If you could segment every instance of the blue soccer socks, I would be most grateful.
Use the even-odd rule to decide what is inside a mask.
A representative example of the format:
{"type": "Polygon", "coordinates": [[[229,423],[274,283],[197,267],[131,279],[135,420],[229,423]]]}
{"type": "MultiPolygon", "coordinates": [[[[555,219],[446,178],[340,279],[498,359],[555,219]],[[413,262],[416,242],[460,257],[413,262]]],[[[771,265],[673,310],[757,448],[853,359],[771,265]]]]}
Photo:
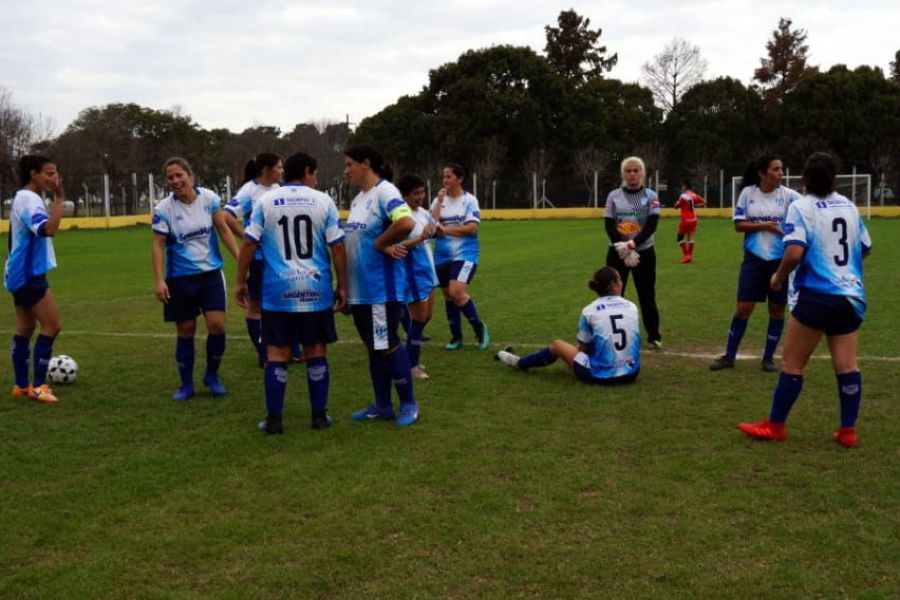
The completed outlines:
{"type": "Polygon", "coordinates": [[[738,349],[740,345],[748,324],[748,319],[740,319],[736,316],[734,316],[730,326],[725,356],[729,359],[734,360],[737,355],[738,349]]]}
{"type": "Polygon", "coordinates": [[[841,427],[844,428],[854,427],[858,416],[861,399],[861,390],[862,384],[860,370],[836,375],[840,401],[841,427]]]}
{"type": "Polygon", "coordinates": [[[34,347],[33,356],[33,367],[34,371],[33,386],[37,387],[44,384],[52,353],[54,338],[39,334],[34,347]]]}
{"type": "Polygon", "coordinates": [[[29,387],[29,360],[30,356],[29,339],[20,336],[14,335],[12,341],[12,361],[15,381],[15,385],[22,389],[29,387]]]}
{"type": "Polygon", "coordinates": [[[769,418],[769,421],[776,424],[784,424],[792,407],[802,390],[803,384],[803,376],[787,374],[783,371],[779,374],[779,379],[773,394],[773,400],[769,418]]]}
{"type": "Polygon", "coordinates": [[[770,318],[767,327],[767,334],[763,358],[763,360],[771,360],[773,356],[783,331],[785,320],[770,318]]]}

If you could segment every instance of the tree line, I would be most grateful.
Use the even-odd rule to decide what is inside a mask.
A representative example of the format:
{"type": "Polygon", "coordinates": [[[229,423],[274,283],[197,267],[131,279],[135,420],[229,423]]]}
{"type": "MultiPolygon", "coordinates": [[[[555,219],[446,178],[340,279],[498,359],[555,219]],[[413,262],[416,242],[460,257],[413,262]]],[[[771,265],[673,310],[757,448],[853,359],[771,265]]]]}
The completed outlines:
{"type": "Polygon", "coordinates": [[[86,108],[59,136],[46,140],[46,122],[13,105],[10,93],[0,90],[0,196],[8,198],[15,189],[15,161],[24,150],[46,151],[64,166],[67,180],[89,194],[99,189],[101,173],[108,173],[123,196],[133,191],[132,174],[156,173],[166,156],[180,154],[190,158],[207,184],[221,186],[226,176],[239,181],[244,163],[259,151],[308,152],[320,160],[320,186],[342,192],[342,150],[348,142],[369,142],[379,147],[399,171],[419,172],[437,184],[441,166],[449,161],[465,164],[480,177],[480,192],[500,182],[502,206],[530,205],[534,177],[546,182],[550,197],[585,205],[598,175],[604,190],[617,184],[619,160],[634,153],[643,157],[649,169],[673,190],[683,177],[716,178],[720,168],[737,175],[750,158],[766,152],[778,153],[798,173],[807,154],[820,149],[834,154],[843,170],[885,175],[896,191],[900,182],[900,49],[887,75],[878,67],[837,65],[825,71],[811,65],[805,31],[794,27],[791,19],[779,19],[749,86],[730,76],[704,80],[706,65],[698,47],[676,37],[644,65],[642,83],[626,83],[609,76],[619,58],[599,42],[603,32],[573,10],[560,12],[556,24],[545,26],[546,42],[543,55],[527,47],[504,45],[466,51],[455,61],[430,70],[428,83],[418,94],[403,96],[352,130],[347,123],[300,123],[289,133],[270,126],[256,126],[237,133],[224,129],[205,130],[178,109],[155,110],[128,103],[86,108]]]}

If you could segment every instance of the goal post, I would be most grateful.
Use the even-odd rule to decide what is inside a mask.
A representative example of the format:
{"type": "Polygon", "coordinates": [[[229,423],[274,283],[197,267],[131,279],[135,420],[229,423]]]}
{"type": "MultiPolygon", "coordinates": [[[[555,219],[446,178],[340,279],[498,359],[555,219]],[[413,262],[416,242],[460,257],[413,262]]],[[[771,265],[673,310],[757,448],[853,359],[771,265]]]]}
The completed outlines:
{"type": "MultiPolygon", "coordinates": [[[[860,209],[865,208],[867,218],[871,218],[872,180],[872,174],[860,174],[855,172],[851,173],[841,174],[836,175],[835,191],[850,199],[860,209]]],[[[801,194],[805,192],[801,175],[792,175],[788,172],[782,180],[782,185],[797,191],[801,194]]],[[[741,176],[732,177],[731,186],[731,205],[732,211],[740,192],[741,176]]]]}

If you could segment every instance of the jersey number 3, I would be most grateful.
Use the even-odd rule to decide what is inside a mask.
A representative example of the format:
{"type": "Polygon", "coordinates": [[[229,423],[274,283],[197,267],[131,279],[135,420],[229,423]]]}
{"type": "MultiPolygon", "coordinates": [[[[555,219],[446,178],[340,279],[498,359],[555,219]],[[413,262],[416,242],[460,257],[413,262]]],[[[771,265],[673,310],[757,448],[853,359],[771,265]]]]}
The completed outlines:
{"type": "Polygon", "coordinates": [[[849,248],[847,242],[847,222],[842,218],[835,218],[832,223],[832,231],[839,234],[838,243],[840,247],[841,254],[832,256],[837,266],[843,266],[847,265],[849,258],[849,248]]]}
{"type": "Polygon", "coordinates": [[[285,261],[292,261],[292,240],[294,252],[298,259],[307,259],[311,258],[313,253],[312,242],[312,219],[307,215],[296,215],[292,221],[292,230],[293,236],[290,235],[289,226],[290,222],[287,216],[282,216],[276,223],[281,226],[283,237],[283,244],[285,261]]]}

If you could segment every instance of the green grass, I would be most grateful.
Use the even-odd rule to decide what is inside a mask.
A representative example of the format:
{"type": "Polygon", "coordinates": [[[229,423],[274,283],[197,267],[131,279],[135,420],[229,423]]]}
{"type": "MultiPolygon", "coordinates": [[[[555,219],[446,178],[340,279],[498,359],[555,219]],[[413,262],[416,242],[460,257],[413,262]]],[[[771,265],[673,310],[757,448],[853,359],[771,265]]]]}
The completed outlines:
{"type": "MultiPolygon", "coordinates": [[[[827,359],[813,359],[784,444],[755,443],[735,431],[736,422],[766,416],[775,377],[759,370],[758,360],[742,360],[734,370],[711,374],[708,359],[722,350],[733,307],[741,240],[727,220],[708,219],[700,227],[695,264],[679,265],[673,219],[660,223],[658,294],[666,353],[645,355],[640,380],[625,390],[580,385],[560,364],[526,374],[507,369],[470,345],[457,353],[445,353],[446,323],[438,309],[422,359],[433,378],[416,386],[423,419],[413,428],[349,421],[348,414],[371,398],[365,354],[348,318],[339,317],[340,342],[330,347],[332,430],[309,430],[304,368],[291,367],[284,436],[266,437],[254,431],[264,412],[261,378],[237,307],[228,309],[229,345],[222,371],[230,393],[222,400],[201,393],[189,403],[175,404],[174,328],[164,323],[153,295],[149,230],[63,231],[55,242],[61,267],[49,275],[65,326],[54,352],[73,355],[81,367],[77,383],[57,388],[62,403],[50,407],[5,396],[0,401],[0,598],[118,597],[527,598],[570,597],[898,597],[900,593],[900,416],[895,408],[900,332],[893,305],[900,290],[900,221],[871,220],[875,252],[865,267],[870,306],[859,344],[864,387],[859,449],[846,452],[829,439],[839,414],[834,379],[827,359]]],[[[580,309],[592,299],[585,282],[606,253],[601,223],[591,221],[485,222],[481,231],[484,258],[471,291],[491,329],[495,349],[509,343],[532,350],[556,337],[573,339],[580,309]]],[[[761,311],[752,318],[742,351],[759,356],[767,321],[761,311]]],[[[0,373],[0,390],[12,387],[9,366],[0,373]]],[[[10,304],[4,334],[12,332],[10,304]]],[[[205,355],[200,337],[198,371],[205,355]]]]}

